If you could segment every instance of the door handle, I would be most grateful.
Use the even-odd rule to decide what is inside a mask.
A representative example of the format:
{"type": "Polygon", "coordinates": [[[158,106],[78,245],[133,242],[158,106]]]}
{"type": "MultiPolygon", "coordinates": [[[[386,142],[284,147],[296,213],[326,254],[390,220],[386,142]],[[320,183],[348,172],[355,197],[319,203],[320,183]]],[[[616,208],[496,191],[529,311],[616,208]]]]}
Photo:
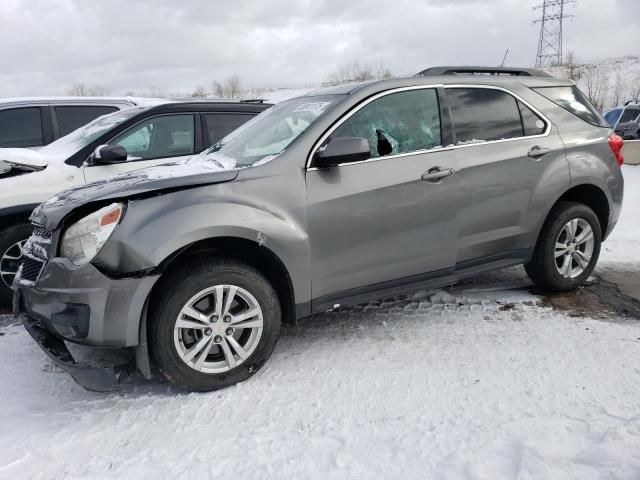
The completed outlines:
{"type": "Polygon", "coordinates": [[[538,158],[548,154],[551,152],[551,149],[537,146],[534,146],[528,151],[527,156],[533,158],[538,158]]]}
{"type": "Polygon", "coordinates": [[[444,178],[450,177],[450,176],[454,175],[455,171],[454,169],[443,169],[440,167],[433,167],[421,176],[421,180],[426,182],[435,183],[444,178]]]}

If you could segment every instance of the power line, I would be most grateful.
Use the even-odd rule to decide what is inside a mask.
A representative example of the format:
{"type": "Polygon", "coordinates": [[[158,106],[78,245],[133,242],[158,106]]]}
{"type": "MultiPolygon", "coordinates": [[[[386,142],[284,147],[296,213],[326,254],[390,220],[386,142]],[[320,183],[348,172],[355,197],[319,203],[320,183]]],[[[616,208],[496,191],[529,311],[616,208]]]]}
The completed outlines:
{"type": "Polygon", "coordinates": [[[534,7],[534,11],[541,9],[542,12],[541,17],[532,23],[541,23],[539,40],[536,61],[536,67],[539,68],[555,65],[561,65],[563,60],[563,20],[573,16],[565,13],[565,7],[576,5],[576,0],[544,0],[542,4],[534,7]]]}

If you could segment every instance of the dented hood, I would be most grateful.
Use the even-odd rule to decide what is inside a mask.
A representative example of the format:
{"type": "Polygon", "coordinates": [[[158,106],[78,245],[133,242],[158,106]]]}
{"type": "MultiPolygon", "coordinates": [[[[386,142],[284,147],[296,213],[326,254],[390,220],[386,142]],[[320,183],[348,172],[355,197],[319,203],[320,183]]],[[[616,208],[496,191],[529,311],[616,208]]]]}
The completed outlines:
{"type": "Polygon", "coordinates": [[[231,181],[237,177],[238,170],[225,168],[215,162],[206,164],[192,164],[181,162],[143,169],[65,190],[56,195],[40,205],[34,210],[30,218],[34,222],[50,230],[55,229],[66,216],[79,206],[111,200],[123,200],[148,193],[188,188],[231,181]]]}

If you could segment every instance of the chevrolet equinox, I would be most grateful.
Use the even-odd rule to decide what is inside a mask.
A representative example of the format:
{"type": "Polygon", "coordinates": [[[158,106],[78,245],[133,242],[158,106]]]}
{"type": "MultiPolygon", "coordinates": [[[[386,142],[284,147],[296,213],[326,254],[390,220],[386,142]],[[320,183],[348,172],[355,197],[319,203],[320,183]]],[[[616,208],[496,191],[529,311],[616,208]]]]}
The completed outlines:
{"type": "Polygon", "coordinates": [[[573,83],[529,70],[471,72],[467,69],[433,68],[411,78],[376,81],[325,88],[269,108],[191,160],[149,168],[65,190],[36,208],[30,218],[36,230],[23,247],[23,256],[14,283],[14,312],[45,351],[87,389],[104,390],[115,388],[127,369],[122,365],[94,366],[75,360],[65,341],[97,347],[130,347],[132,363],[148,378],[157,370],[175,384],[192,391],[214,390],[247,379],[263,365],[275,347],[282,321],[293,321],[319,312],[414,290],[449,285],[460,279],[493,269],[523,264],[532,280],[543,289],[562,291],[576,288],[593,272],[603,242],[619,218],[623,194],[622,141],[573,83]]]}

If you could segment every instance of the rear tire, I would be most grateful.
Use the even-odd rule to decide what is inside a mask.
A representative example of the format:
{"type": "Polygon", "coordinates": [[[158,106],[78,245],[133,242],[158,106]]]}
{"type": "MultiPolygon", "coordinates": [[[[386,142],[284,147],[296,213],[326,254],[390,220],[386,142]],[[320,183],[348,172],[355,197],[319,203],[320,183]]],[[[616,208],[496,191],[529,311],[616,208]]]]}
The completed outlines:
{"type": "Polygon", "coordinates": [[[575,289],[585,281],[592,273],[599,257],[602,237],[600,224],[598,218],[592,209],[581,203],[566,201],[558,203],[549,214],[541,231],[531,262],[525,265],[525,269],[529,277],[540,287],[547,290],[560,292],[575,289]]]}
{"type": "Polygon", "coordinates": [[[11,286],[14,277],[18,267],[18,261],[17,257],[21,256],[19,246],[29,238],[33,231],[33,226],[29,224],[18,224],[0,232],[0,273],[0,306],[5,307],[10,307],[12,302],[13,293],[11,286]]]}
{"type": "Polygon", "coordinates": [[[187,390],[204,392],[226,387],[247,379],[260,369],[270,356],[278,339],[281,322],[281,309],[276,291],[264,276],[254,268],[236,260],[220,259],[189,262],[163,280],[154,294],[149,317],[149,340],[152,356],[158,368],[169,381],[187,390]]]}

